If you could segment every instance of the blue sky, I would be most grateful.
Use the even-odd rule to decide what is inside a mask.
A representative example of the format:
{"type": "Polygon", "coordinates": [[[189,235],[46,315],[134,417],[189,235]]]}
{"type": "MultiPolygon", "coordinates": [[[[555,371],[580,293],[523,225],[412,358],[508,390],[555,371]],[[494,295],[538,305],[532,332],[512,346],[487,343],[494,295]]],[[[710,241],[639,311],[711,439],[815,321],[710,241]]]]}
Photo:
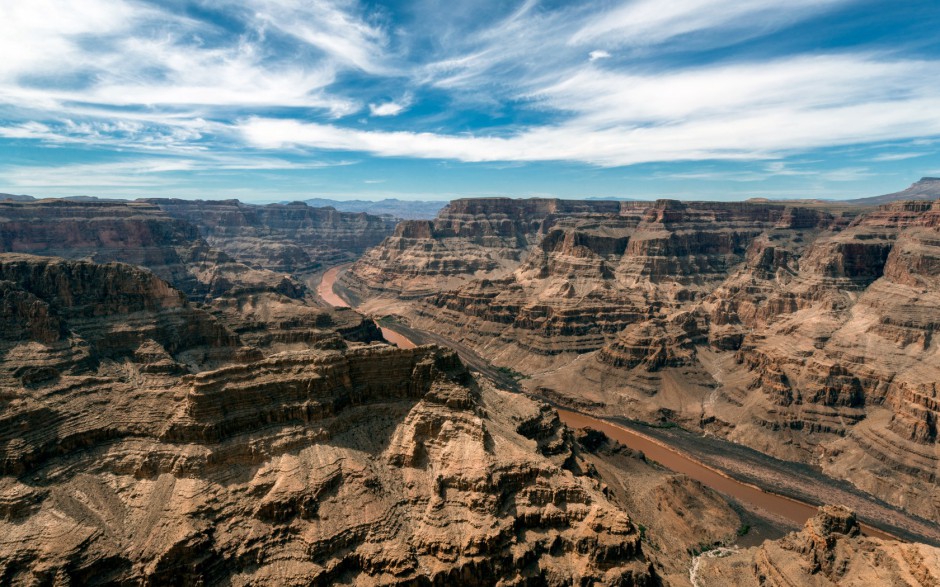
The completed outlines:
{"type": "Polygon", "coordinates": [[[0,192],[46,196],[83,194],[110,197],[170,196],[275,201],[310,197],[444,199],[463,196],[662,197],[717,199],[867,196],[896,191],[925,175],[940,175],[940,5],[934,0],[639,0],[591,2],[418,0],[413,2],[363,2],[355,0],[34,0],[0,3],[0,192]]]}

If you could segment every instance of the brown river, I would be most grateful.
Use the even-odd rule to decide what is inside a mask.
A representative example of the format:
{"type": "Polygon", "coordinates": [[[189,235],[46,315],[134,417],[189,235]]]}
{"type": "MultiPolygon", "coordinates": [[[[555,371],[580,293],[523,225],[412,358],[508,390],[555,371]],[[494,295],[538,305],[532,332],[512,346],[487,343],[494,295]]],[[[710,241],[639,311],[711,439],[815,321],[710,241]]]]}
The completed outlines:
{"type": "MultiPolygon", "coordinates": [[[[610,422],[579,413],[558,408],[558,413],[565,424],[573,428],[589,427],[603,432],[609,437],[633,449],[642,451],[648,458],[673,471],[684,474],[710,488],[742,503],[765,511],[801,526],[817,512],[816,506],[763,490],[757,487],[734,479],[692,458],[680,450],[672,448],[664,443],[610,422]]],[[[344,267],[333,267],[325,273],[317,290],[320,297],[333,306],[349,307],[348,303],[334,292],[333,287],[338,274],[344,267]]],[[[383,327],[382,332],[386,340],[402,348],[414,348],[414,344],[402,335],[383,327]]],[[[889,534],[864,524],[862,528],[864,534],[881,538],[896,538],[889,534]]]]}
{"type": "MultiPolygon", "coordinates": [[[[317,294],[327,303],[335,307],[351,307],[348,303],[334,292],[333,286],[338,276],[339,272],[346,268],[343,266],[338,266],[332,268],[325,272],[320,283],[317,288],[317,294]]],[[[396,332],[377,324],[381,330],[384,340],[401,348],[415,348],[415,344],[407,338],[396,332]]]]}

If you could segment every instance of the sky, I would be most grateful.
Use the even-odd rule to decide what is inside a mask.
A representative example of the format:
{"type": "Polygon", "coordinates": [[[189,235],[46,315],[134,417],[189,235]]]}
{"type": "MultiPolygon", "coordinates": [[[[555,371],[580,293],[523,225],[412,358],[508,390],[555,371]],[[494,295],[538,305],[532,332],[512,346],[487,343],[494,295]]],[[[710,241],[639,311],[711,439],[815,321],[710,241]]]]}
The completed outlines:
{"type": "Polygon", "coordinates": [[[752,197],[846,199],[899,191],[923,176],[940,176],[940,4],[937,0],[641,0],[582,2],[504,0],[381,2],[350,0],[0,0],[0,192],[41,196],[232,198],[260,202],[323,197],[341,199],[446,199],[477,196],[658,198],[738,200],[752,197]]]}

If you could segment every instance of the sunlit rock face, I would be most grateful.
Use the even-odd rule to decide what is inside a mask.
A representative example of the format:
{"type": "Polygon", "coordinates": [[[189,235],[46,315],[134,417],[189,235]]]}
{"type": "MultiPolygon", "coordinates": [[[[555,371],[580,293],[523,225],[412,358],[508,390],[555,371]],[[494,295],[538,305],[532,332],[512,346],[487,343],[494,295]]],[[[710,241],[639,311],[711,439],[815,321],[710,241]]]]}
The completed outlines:
{"type": "Polygon", "coordinates": [[[940,204],[933,201],[897,201],[875,208],[819,203],[582,202],[568,208],[560,201],[535,200],[515,205],[498,200],[456,201],[433,222],[399,226],[397,234],[365,254],[343,282],[377,312],[386,308],[416,326],[460,341],[496,363],[529,375],[522,383],[531,390],[574,405],[649,420],[667,419],[707,430],[783,458],[809,462],[905,509],[934,520],[940,519],[937,480],[938,357],[936,336],[940,304],[938,275],[940,204]]]}
{"type": "Polygon", "coordinates": [[[0,553],[0,574],[4,583],[257,584],[491,584],[501,581],[559,584],[654,585],[658,581],[629,514],[608,499],[600,481],[581,466],[573,438],[547,406],[476,382],[453,353],[429,346],[410,349],[359,342],[336,332],[314,344],[278,352],[276,345],[248,344],[214,315],[191,304],[183,293],[145,269],[119,263],[106,264],[18,254],[0,254],[0,400],[4,405],[0,439],[0,527],[5,537],[0,553]]]}
{"type": "Polygon", "coordinates": [[[698,586],[812,585],[821,587],[839,585],[927,585],[940,581],[940,549],[919,544],[905,544],[890,540],[863,537],[853,512],[841,507],[821,507],[818,514],[806,523],[803,529],[777,541],[769,541],[758,547],[736,551],[724,551],[703,554],[694,561],[691,577],[698,586]]]}

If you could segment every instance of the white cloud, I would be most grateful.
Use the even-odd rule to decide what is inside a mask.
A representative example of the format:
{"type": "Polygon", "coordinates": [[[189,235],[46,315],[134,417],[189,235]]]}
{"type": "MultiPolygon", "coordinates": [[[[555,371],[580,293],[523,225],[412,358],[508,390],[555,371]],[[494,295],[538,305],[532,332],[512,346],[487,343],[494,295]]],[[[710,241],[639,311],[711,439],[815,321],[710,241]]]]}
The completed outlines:
{"type": "MultiPolygon", "coordinates": [[[[668,3],[640,0],[609,4],[569,3],[553,9],[532,0],[479,26],[454,19],[454,28],[439,36],[431,23],[428,44],[414,39],[415,32],[382,20],[384,12],[354,0],[217,0],[210,4],[239,22],[238,34],[210,22],[180,16],[164,4],[125,0],[36,0],[0,4],[0,138],[28,140],[193,157],[257,146],[269,149],[304,147],[368,152],[376,155],[495,162],[566,160],[609,166],[651,161],[718,159],[761,159],[813,148],[940,135],[939,62],[882,58],[855,54],[786,57],[771,61],[663,66],[654,73],[635,57],[639,46],[670,51],[676,39],[717,46],[811,16],[852,0],[692,0],[668,3]],[[421,121],[437,132],[387,132],[347,128],[338,120],[367,108],[372,117],[393,117],[409,109],[421,85],[447,93],[441,103],[456,110],[470,104],[495,118],[515,109],[540,109],[552,123],[497,127],[487,134],[459,134],[447,130],[449,111],[421,121]],[[366,82],[342,86],[350,74],[366,82]]],[[[226,162],[202,158],[197,169],[225,168],[226,162]]],[[[891,152],[874,160],[899,160],[917,155],[891,152]]],[[[767,173],[794,174],[794,170],[767,168],[767,173]]]]}
{"type": "Polygon", "coordinates": [[[372,116],[382,117],[391,116],[396,116],[405,110],[407,106],[403,104],[395,102],[386,102],[379,104],[369,104],[370,112],[372,116]]]}
{"type": "Polygon", "coordinates": [[[752,33],[768,26],[778,26],[845,2],[847,0],[790,0],[786,2],[775,0],[684,0],[680,2],[664,2],[660,0],[634,0],[625,2],[614,8],[591,17],[568,39],[571,44],[577,45],[602,39],[625,45],[645,45],[664,42],[679,36],[702,31],[725,31],[730,28],[752,33]]]}
{"type": "Polygon", "coordinates": [[[564,123],[522,130],[506,137],[404,132],[359,131],[334,125],[259,118],[245,120],[238,126],[249,143],[265,148],[295,146],[368,152],[379,155],[482,161],[572,160],[607,166],[626,165],[640,162],[715,159],[754,159],[819,147],[913,138],[940,134],[940,88],[931,82],[940,75],[940,63],[918,61],[882,62],[852,55],[823,58],[795,58],[771,63],[703,68],[651,76],[628,75],[590,70],[576,73],[569,79],[534,94],[546,107],[574,114],[564,123]]]}
{"type": "Polygon", "coordinates": [[[96,163],[85,163],[44,166],[23,165],[0,167],[0,181],[5,185],[23,189],[40,188],[80,189],[91,188],[121,188],[169,186],[181,182],[173,173],[198,171],[202,172],[229,171],[308,169],[352,165],[356,161],[337,161],[333,162],[310,160],[299,163],[278,158],[205,154],[197,158],[161,157],[140,158],[131,160],[96,163]]]}
{"type": "Polygon", "coordinates": [[[836,182],[848,182],[857,181],[876,176],[868,168],[860,167],[845,168],[837,169],[821,173],[820,176],[826,180],[836,182]]]}
{"type": "Polygon", "coordinates": [[[884,153],[871,158],[870,161],[875,162],[884,162],[897,161],[921,157],[932,154],[927,152],[907,152],[905,153],[884,153]]]}
{"type": "Polygon", "coordinates": [[[357,13],[359,9],[357,3],[351,1],[309,0],[300,3],[295,0],[251,0],[247,3],[256,10],[256,18],[324,52],[336,61],[373,74],[391,74],[391,68],[384,62],[383,49],[388,42],[384,30],[365,21],[357,13]]]}
{"type": "Polygon", "coordinates": [[[597,69],[589,67],[578,70],[562,81],[530,93],[529,97],[539,100],[552,109],[575,112],[600,124],[623,121],[663,123],[697,117],[735,113],[749,114],[776,109],[805,110],[896,99],[899,103],[917,96],[940,96],[940,92],[929,78],[940,74],[940,63],[920,61],[879,61],[857,55],[803,56],[767,62],[710,66],[676,70],[663,73],[638,75],[597,69]]]}
{"type": "Polygon", "coordinates": [[[249,2],[222,2],[219,7],[243,16],[247,7],[256,11],[247,15],[249,33],[219,37],[212,24],[180,17],[170,9],[163,10],[127,0],[32,0],[28,2],[4,2],[0,10],[0,103],[29,111],[41,110],[61,118],[75,115],[76,109],[99,110],[95,113],[118,121],[127,114],[126,106],[161,109],[168,114],[184,106],[203,109],[189,115],[205,117],[229,108],[296,107],[323,109],[334,117],[348,114],[362,107],[354,100],[333,95],[326,89],[335,82],[338,71],[350,67],[378,73],[382,68],[378,63],[384,38],[381,29],[367,25],[354,15],[356,6],[351,2],[335,3],[319,0],[300,4],[283,0],[253,0],[249,2]],[[272,52],[265,42],[264,27],[276,28],[321,51],[319,58],[293,51],[272,52]],[[205,43],[203,37],[215,35],[216,44],[205,43]]]}

